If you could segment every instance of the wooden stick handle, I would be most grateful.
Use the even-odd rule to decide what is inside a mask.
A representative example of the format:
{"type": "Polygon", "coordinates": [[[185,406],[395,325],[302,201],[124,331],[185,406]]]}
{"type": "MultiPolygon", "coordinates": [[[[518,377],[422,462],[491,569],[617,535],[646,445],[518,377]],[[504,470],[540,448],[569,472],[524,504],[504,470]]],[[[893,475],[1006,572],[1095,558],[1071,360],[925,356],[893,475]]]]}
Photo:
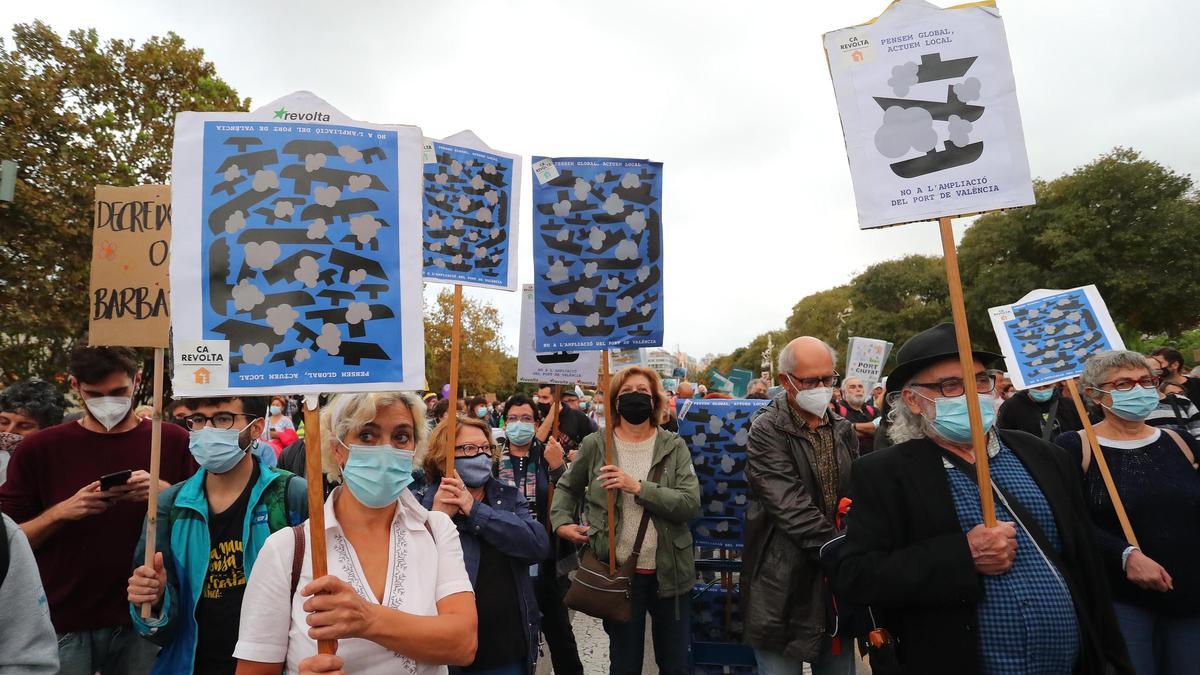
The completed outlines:
{"type": "Polygon", "coordinates": [[[461,316],[462,310],[462,284],[456,284],[454,288],[453,316],[451,336],[449,387],[447,415],[446,421],[447,431],[444,450],[446,467],[445,476],[454,476],[454,464],[457,427],[457,409],[460,355],[461,316]]]}
{"type": "MultiPolygon", "coordinates": [[[[321,414],[318,395],[305,395],[303,415],[305,428],[305,473],[308,497],[310,545],[308,549],[312,565],[312,579],[315,580],[328,575],[324,515],[324,505],[321,414]]],[[[334,654],[336,650],[336,640],[318,640],[318,654],[334,654]]]]}
{"type": "MultiPolygon", "coordinates": [[[[154,349],[153,398],[153,407],[150,464],[150,477],[147,507],[144,565],[153,568],[156,551],[157,513],[161,458],[161,446],[162,400],[164,357],[165,348],[159,347],[154,349]]],[[[146,619],[152,618],[152,603],[147,602],[141,605],[141,618],[146,619]]],[[[164,560],[164,565],[169,563],[164,560]]]]}
{"type": "Polygon", "coordinates": [[[995,527],[997,523],[991,485],[986,437],[984,433],[978,393],[974,376],[975,368],[967,322],[964,297],[950,217],[941,217],[939,225],[956,339],[963,375],[963,379],[976,461],[977,479],[984,523],[985,527],[995,527]]]}
{"type": "MultiPolygon", "coordinates": [[[[559,429],[559,421],[561,418],[561,385],[555,385],[554,392],[554,403],[559,409],[554,412],[554,417],[552,421],[550,437],[556,437],[559,429]]],[[[552,505],[555,488],[555,484],[549,481],[547,492],[547,497],[546,514],[547,512],[546,527],[548,532],[552,532],[552,526],[549,517],[550,509],[552,505]]]]}
{"type": "MultiPolygon", "coordinates": [[[[616,418],[608,403],[615,399],[610,390],[611,386],[609,368],[609,351],[603,350],[601,361],[601,379],[605,393],[608,399],[605,409],[606,421],[604,433],[605,447],[605,465],[611,465],[613,461],[613,426],[616,418]]],[[[608,555],[610,576],[615,576],[616,570],[616,548],[615,495],[614,489],[607,489],[606,496],[608,535],[608,555]]]]}
{"type": "Polygon", "coordinates": [[[1105,458],[1077,387],[1076,380],[1073,378],[1066,381],[1067,387],[1083,425],[1094,458],[1103,480],[1123,532],[1128,543],[1135,547],[1139,546],[1125,510],[1123,503],[1118,493],[1105,458]]]}

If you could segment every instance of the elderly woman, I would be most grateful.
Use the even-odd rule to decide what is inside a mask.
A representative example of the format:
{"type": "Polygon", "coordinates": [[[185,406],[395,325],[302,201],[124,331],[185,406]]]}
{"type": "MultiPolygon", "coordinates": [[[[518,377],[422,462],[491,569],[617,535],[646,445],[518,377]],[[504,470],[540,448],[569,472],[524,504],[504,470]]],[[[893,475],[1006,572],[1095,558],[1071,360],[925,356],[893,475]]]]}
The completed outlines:
{"type": "Polygon", "coordinates": [[[308,526],[275,532],[267,540],[250,575],[243,602],[239,638],[235,653],[239,675],[291,673],[447,673],[446,664],[468,664],[475,658],[477,621],[475,603],[455,525],[445,513],[427,511],[407,489],[414,461],[425,452],[428,430],[423,402],[410,393],[363,393],[336,395],[322,413],[324,470],[343,482],[326,500],[324,517],[329,575],[313,580],[310,554],[294,567],[295,550],[311,551],[308,526]],[[338,640],[337,655],[316,655],[318,639],[338,640]]]}
{"type": "Polygon", "coordinates": [[[606,490],[619,490],[616,506],[616,555],[619,561],[632,556],[636,537],[644,512],[654,526],[648,528],[636,562],[637,573],[632,581],[631,620],[623,625],[605,621],[604,627],[609,636],[610,673],[616,675],[641,673],[646,613],[651,615],[655,660],[662,675],[681,675],[688,671],[690,609],[687,596],[695,579],[692,538],[687,522],[700,514],[699,486],[688,447],[678,435],[655,426],[668,402],[657,373],[647,368],[631,365],[616,373],[606,388],[608,396],[605,402],[614,431],[613,464],[605,464],[604,433],[596,432],[585,438],[573,463],[558,483],[550,516],[557,535],[570,542],[589,545],[598,558],[607,562],[609,549],[606,490]],[[587,527],[575,524],[580,507],[584,511],[587,527]],[[661,467],[661,476],[655,482],[648,479],[661,467]]]}
{"type": "Polygon", "coordinates": [[[1139,675],[1169,675],[1200,672],[1195,646],[1200,642],[1200,543],[1200,479],[1194,462],[1200,446],[1190,435],[1179,430],[1149,426],[1145,421],[1159,404],[1154,362],[1131,351],[1108,351],[1090,357],[1081,376],[1084,398],[1103,414],[1103,420],[1094,426],[1098,441],[1140,547],[1127,544],[1092,453],[1079,433],[1065,433],[1055,441],[1072,454],[1085,470],[1085,495],[1110,581],[1118,621],[1139,675]]]}
{"type": "Polygon", "coordinates": [[[521,490],[493,477],[495,450],[489,425],[479,418],[459,417],[456,426],[454,476],[446,476],[446,457],[444,453],[448,432],[445,422],[435,428],[432,438],[433,451],[426,458],[424,467],[431,486],[424,498],[425,506],[450,517],[458,529],[468,574],[475,589],[475,603],[478,615],[486,618],[488,624],[480,624],[475,659],[469,666],[456,672],[496,675],[532,675],[538,652],[539,616],[529,566],[546,558],[549,553],[549,541],[544,527],[536,521],[521,490]]]}
{"type": "Polygon", "coordinates": [[[840,600],[882,609],[884,626],[898,638],[896,650],[904,674],[939,675],[1034,673],[1041,675],[1102,675],[1132,672],[1113,613],[1108,588],[1080,494],[1077,473],[1067,457],[1047,442],[1025,433],[993,429],[995,380],[983,367],[999,355],[975,351],[972,370],[964,373],[952,324],[942,324],[914,336],[900,348],[886,387],[892,402],[890,436],[897,445],[862,456],[852,467],[850,494],[853,504],[833,583],[840,600]],[[988,453],[997,525],[984,526],[968,410],[966,377],[975,381],[988,453]]]}

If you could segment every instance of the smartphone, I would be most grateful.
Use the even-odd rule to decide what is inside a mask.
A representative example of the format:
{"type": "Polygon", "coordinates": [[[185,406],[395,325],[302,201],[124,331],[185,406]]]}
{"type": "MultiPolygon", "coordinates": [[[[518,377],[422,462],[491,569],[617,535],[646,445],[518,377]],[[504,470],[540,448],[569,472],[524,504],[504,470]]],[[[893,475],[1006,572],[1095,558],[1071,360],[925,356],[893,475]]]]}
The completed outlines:
{"type": "Polygon", "coordinates": [[[100,490],[107,491],[117,486],[127,483],[132,474],[132,470],[128,469],[104,475],[100,479],[100,490]]]}

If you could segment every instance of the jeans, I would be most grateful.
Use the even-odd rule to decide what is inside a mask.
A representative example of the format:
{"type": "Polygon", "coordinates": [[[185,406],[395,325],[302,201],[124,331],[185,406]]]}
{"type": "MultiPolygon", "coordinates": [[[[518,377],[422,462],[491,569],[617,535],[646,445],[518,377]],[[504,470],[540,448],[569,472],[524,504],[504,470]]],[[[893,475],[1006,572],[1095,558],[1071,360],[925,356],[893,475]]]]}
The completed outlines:
{"type": "Polygon", "coordinates": [[[119,626],[77,632],[57,634],[60,665],[59,675],[92,675],[97,672],[103,675],[144,675],[148,673],[160,650],[157,646],[140,637],[131,626],[119,626]]]}
{"type": "MultiPolygon", "coordinates": [[[[855,653],[853,641],[843,639],[841,654],[833,655],[830,643],[827,639],[821,655],[817,660],[809,663],[813,675],[855,675],[855,653]]],[[[758,675],[800,675],[803,671],[803,662],[786,656],[781,653],[755,649],[755,656],[758,666],[758,675]]]]}
{"type": "Polygon", "coordinates": [[[1161,616],[1149,610],[1127,604],[1113,602],[1119,626],[1127,645],[1131,660],[1138,675],[1200,675],[1200,658],[1196,654],[1196,645],[1200,643],[1200,616],[1180,617],[1161,616]]]}
{"type": "Polygon", "coordinates": [[[622,624],[604,621],[604,629],[609,636],[610,662],[609,675],[640,675],[642,668],[646,613],[650,613],[652,640],[655,659],[660,675],[687,675],[689,658],[691,608],[688,594],[665,598],[657,597],[657,583],[655,574],[633,574],[631,594],[631,617],[629,622],[622,624]]]}
{"type": "Polygon", "coordinates": [[[579,657],[576,642],[565,601],[566,579],[556,577],[553,561],[543,561],[540,566],[541,575],[535,580],[534,588],[537,602],[542,615],[541,629],[546,641],[555,675],[583,675],[583,667],[579,657]]]}

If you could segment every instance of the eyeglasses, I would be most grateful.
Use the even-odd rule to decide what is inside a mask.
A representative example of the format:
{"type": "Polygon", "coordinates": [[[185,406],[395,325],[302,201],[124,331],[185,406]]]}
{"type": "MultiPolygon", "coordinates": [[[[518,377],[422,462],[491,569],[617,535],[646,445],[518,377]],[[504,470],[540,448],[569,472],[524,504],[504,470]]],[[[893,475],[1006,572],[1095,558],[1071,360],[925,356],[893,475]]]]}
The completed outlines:
{"type": "Polygon", "coordinates": [[[531,423],[535,421],[532,415],[522,415],[520,416],[509,416],[506,418],[506,422],[511,424],[512,423],[522,422],[531,423]]]}
{"type": "MultiPolygon", "coordinates": [[[[953,377],[934,382],[924,383],[912,382],[911,386],[939,390],[943,397],[956,397],[965,394],[965,384],[962,377],[953,377]]],[[[975,379],[977,393],[985,394],[993,392],[995,388],[995,378],[989,373],[979,373],[975,379]]]]}
{"type": "Polygon", "coordinates": [[[803,390],[812,389],[820,386],[827,387],[832,387],[837,385],[841,376],[835,371],[832,375],[818,377],[800,378],[788,373],[783,373],[797,388],[803,390]]]}
{"type": "Polygon", "coordinates": [[[492,445],[461,444],[455,446],[455,458],[469,459],[484,454],[490,454],[495,450],[496,446],[492,445]]]}
{"type": "Polygon", "coordinates": [[[1106,390],[1128,391],[1132,390],[1135,386],[1140,386],[1146,388],[1156,388],[1161,381],[1161,378],[1154,376],[1146,376],[1136,380],[1127,378],[1123,378],[1113,381],[1101,382],[1097,388],[1103,390],[1111,384],[1111,389],[1106,390]]]}
{"type": "Polygon", "coordinates": [[[183,421],[188,430],[197,431],[205,427],[211,422],[211,427],[222,430],[233,428],[237,417],[239,416],[257,419],[257,416],[244,413],[234,413],[221,411],[209,416],[198,413],[193,414],[184,418],[183,421]]]}

